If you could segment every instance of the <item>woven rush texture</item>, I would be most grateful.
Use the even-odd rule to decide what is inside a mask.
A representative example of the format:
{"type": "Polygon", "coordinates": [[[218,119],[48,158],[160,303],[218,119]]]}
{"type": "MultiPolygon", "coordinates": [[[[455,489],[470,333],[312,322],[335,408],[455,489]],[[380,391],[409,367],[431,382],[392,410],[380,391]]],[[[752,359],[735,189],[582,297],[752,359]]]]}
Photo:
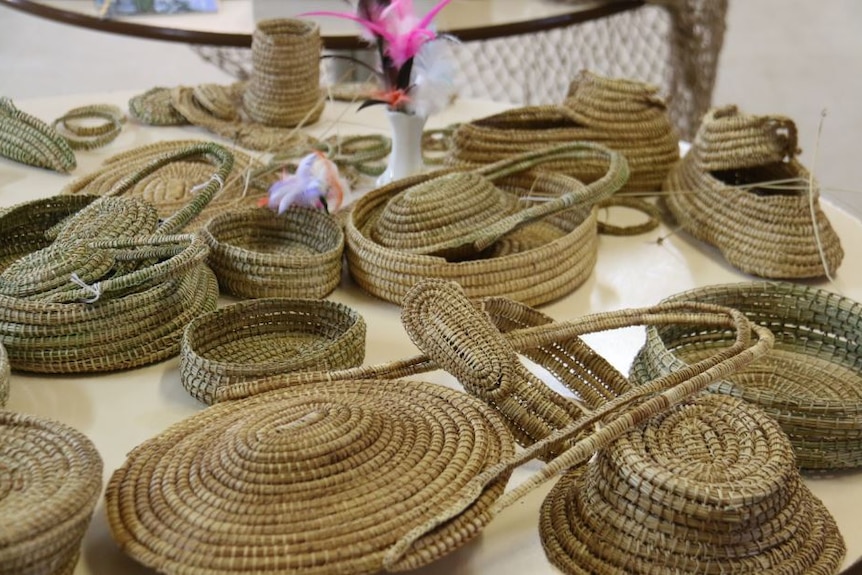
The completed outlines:
{"type": "Polygon", "coordinates": [[[148,567],[167,573],[206,574],[250,573],[359,574],[417,568],[468,542],[489,519],[488,506],[502,493],[508,474],[487,488],[462,516],[441,525],[414,545],[399,563],[384,565],[385,554],[396,540],[449,504],[476,475],[514,454],[514,444],[496,413],[474,397],[443,387],[416,381],[354,381],[312,383],[239,401],[216,404],[137,447],[110,479],[106,494],[108,520],[114,537],[124,551],[148,567]]]}
{"type": "Polygon", "coordinates": [[[101,493],[102,483],[102,461],[95,447],[89,439],[76,430],[60,423],[33,416],[0,411],[0,493],[0,575],[71,575],[77,562],[81,543],[101,493]]]}
{"type": "MultiPolygon", "coordinates": [[[[140,179],[123,192],[124,197],[139,198],[156,207],[161,219],[170,216],[189,203],[204,183],[212,176],[212,164],[204,157],[193,157],[180,160],[168,162],[140,179]]],[[[264,164],[238,149],[229,149],[234,158],[233,169],[229,171],[221,189],[185,229],[189,231],[198,230],[213,216],[239,208],[257,206],[258,200],[265,197],[270,186],[278,179],[278,175],[264,170],[264,164]]],[[[106,160],[100,168],[74,181],[62,189],[61,194],[106,195],[130,175],[140,171],[163,156],[176,153],[189,146],[202,143],[194,140],[165,141],[140,147],[114,155],[106,160]]]]}
{"type": "Polygon", "coordinates": [[[0,344],[0,408],[4,407],[8,399],[9,393],[10,366],[7,352],[4,347],[0,344]]]}
{"type": "MultiPolygon", "coordinates": [[[[493,162],[520,153],[570,141],[588,141],[602,144],[623,154],[629,163],[630,178],[621,190],[641,192],[659,190],[671,167],[679,159],[678,137],[670,122],[665,104],[655,87],[632,80],[606,78],[584,71],[572,83],[563,105],[546,105],[518,108],[463,124],[454,133],[448,163],[454,165],[476,166],[493,162]]],[[[585,182],[592,182],[606,173],[606,164],[597,158],[576,163],[559,162],[546,168],[573,176],[585,182]]]]}
{"type": "Polygon", "coordinates": [[[522,154],[467,172],[452,168],[399,180],[371,192],[356,202],[346,225],[347,254],[350,274],[365,291],[397,304],[409,288],[422,279],[439,278],[461,282],[470,297],[501,295],[538,305],[563,296],[578,287],[591,272],[595,262],[597,242],[595,203],[610,195],[624,182],[628,171],[621,155],[597,145],[576,142],[522,154]],[[563,158],[570,163],[598,158],[604,158],[606,175],[587,186],[562,174],[528,171],[544,169],[544,164],[563,158]],[[486,222],[483,205],[477,204],[472,192],[483,187],[491,204],[525,205],[527,209],[512,212],[498,211],[486,222]],[[533,221],[524,216],[533,209],[558,208],[562,202],[570,208],[533,221]],[[531,202],[534,184],[547,191],[549,202],[531,202]],[[476,218],[464,220],[468,212],[476,218]],[[447,185],[434,188],[439,181],[447,185]],[[422,253],[431,249],[441,253],[422,253]]]}
{"type": "Polygon", "coordinates": [[[666,206],[680,226],[695,237],[717,247],[728,262],[742,271],[766,278],[779,279],[821,277],[833,274],[842,261],[844,253],[838,237],[819,204],[820,188],[807,170],[794,156],[798,153],[796,128],[791,119],[777,116],[753,116],[742,113],[734,106],[712,109],[704,118],[690,151],[670,173],[664,185],[666,206]]]}
{"type": "Polygon", "coordinates": [[[203,315],[190,322],[183,335],[180,357],[180,371],[182,384],[194,398],[208,404],[215,403],[220,388],[279,373],[336,370],[362,365],[365,354],[366,325],[361,315],[347,306],[331,301],[308,299],[266,298],[237,303],[203,315]]]}
{"type": "Polygon", "coordinates": [[[142,123],[154,126],[168,126],[185,125],[189,123],[173,106],[171,100],[171,88],[158,86],[150,89],[129,99],[128,106],[130,116],[142,123]]]}
{"type": "MultiPolygon", "coordinates": [[[[674,295],[668,301],[699,301],[731,306],[743,312],[751,321],[766,327],[775,334],[775,347],[767,357],[708,387],[712,392],[736,396],[756,404],[777,420],[792,441],[799,466],[808,470],[852,468],[862,464],[862,304],[821,289],[779,282],[749,282],[700,288],[674,295]]],[[[646,346],[638,355],[633,374],[634,379],[648,378],[680,368],[727,344],[726,333],[695,328],[649,329],[646,346]]]]}
{"type": "Polygon", "coordinates": [[[337,287],[341,279],[344,236],[341,226],[332,215],[319,210],[293,207],[280,214],[259,208],[227,212],[213,218],[201,232],[210,250],[208,262],[215,273],[222,291],[241,297],[324,298],[337,287]]]}
{"type": "Polygon", "coordinates": [[[0,97],[0,155],[14,161],[63,173],[71,172],[77,165],[74,152],[65,138],[43,121],[18,109],[9,98],[0,97]]]}
{"type": "Polygon", "coordinates": [[[544,549],[551,562],[566,574],[748,573],[831,574],[839,571],[846,547],[829,510],[805,487],[796,469],[790,444],[776,423],[757,408],[733,397],[702,395],[658,415],[604,449],[584,468],[566,473],[549,494],[541,508],[540,532],[544,549]]]}

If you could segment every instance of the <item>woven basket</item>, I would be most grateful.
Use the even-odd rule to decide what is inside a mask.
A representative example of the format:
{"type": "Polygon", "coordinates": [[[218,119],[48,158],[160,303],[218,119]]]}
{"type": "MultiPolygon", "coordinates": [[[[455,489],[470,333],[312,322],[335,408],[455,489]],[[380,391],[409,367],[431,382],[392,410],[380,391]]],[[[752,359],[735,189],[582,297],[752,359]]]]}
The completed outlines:
{"type": "MultiPolygon", "coordinates": [[[[316,382],[239,401],[220,403],[172,427],[133,450],[122,467],[113,474],[106,491],[106,509],[112,534],[124,551],[148,567],[167,573],[206,574],[260,573],[361,574],[378,572],[384,567],[385,555],[395,541],[445,507],[478,475],[514,454],[514,443],[494,411],[476,399],[442,386],[419,382],[373,381],[316,382]]],[[[427,563],[472,539],[490,518],[488,507],[503,491],[507,476],[502,476],[458,518],[439,526],[412,547],[395,569],[411,569],[427,563]]]]}
{"type": "Polygon", "coordinates": [[[195,144],[169,156],[161,157],[119,182],[111,192],[95,200],[88,196],[51,199],[49,216],[42,213],[47,201],[32,202],[7,210],[0,217],[0,230],[11,229],[5,267],[0,270],[0,342],[6,347],[12,368],[43,373],[75,373],[116,370],[147,364],[176,355],[183,328],[196,315],[215,308],[218,291],[215,277],[205,264],[208,249],[200,237],[172,235],[192,220],[215,194],[232,166],[232,157],[228,151],[214,144],[195,144]],[[183,209],[160,222],[154,207],[138,199],[117,196],[169,160],[205,156],[217,164],[212,177],[183,209]],[[83,206],[69,214],[69,206],[83,206]]]}
{"type": "Polygon", "coordinates": [[[669,174],[665,184],[667,207],[680,226],[697,238],[717,247],[729,263],[741,270],[761,277],[778,279],[820,277],[834,273],[844,257],[839,238],[819,205],[819,188],[809,172],[793,157],[798,153],[796,127],[790,119],[781,117],[744,115],[734,106],[712,109],[704,118],[690,152],[669,174]]]}
{"type": "Polygon", "coordinates": [[[64,173],[72,171],[77,165],[74,152],[64,137],[43,121],[16,108],[11,100],[5,97],[0,97],[0,156],[20,163],[64,173]]]}
{"type": "Polygon", "coordinates": [[[470,297],[502,295],[532,304],[545,303],[569,293],[581,284],[591,272],[596,258],[596,214],[592,206],[618,189],[628,173],[621,155],[599,146],[576,142],[524,154],[466,173],[453,168],[399,180],[371,192],[356,202],[346,225],[347,253],[350,273],[363,289],[380,298],[397,303],[411,286],[424,279],[439,278],[457,281],[465,287],[470,297]],[[563,201],[574,207],[545,218],[527,223],[502,236],[526,210],[516,212],[512,218],[498,212],[496,219],[483,220],[483,204],[474,201],[472,191],[496,186],[489,198],[500,203],[502,196],[530,206],[533,184],[545,181],[554,193],[568,196],[551,195],[551,201],[538,203],[538,207],[563,201]],[[527,170],[561,159],[573,164],[585,159],[604,158],[606,175],[587,186],[560,174],[531,173],[527,170]],[[415,187],[433,197],[411,205],[411,201],[402,201],[415,187]],[[456,249],[464,246],[482,250],[478,255],[451,262],[453,252],[456,258],[465,256],[456,249]],[[408,243],[415,239],[420,252],[432,247],[451,257],[415,252],[408,243]],[[481,227],[472,225],[463,230],[466,212],[471,214],[471,221],[484,221],[481,227]],[[446,182],[448,190],[435,198],[436,182],[446,182]],[[388,209],[387,226],[378,224],[388,209]],[[385,235],[389,243],[400,248],[388,247],[380,242],[385,235]],[[426,232],[431,241],[421,238],[426,232]],[[391,202],[404,204],[393,208],[391,202]],[[454,179],[458,186],[448,185],[454,179]]]}
{"type": "MultiPolygon", "coordinates": [[[[775,335],[775,348],[767,357],[729,377],[710,386],[710,391],[739,397],[756,404],[777,420],[789,437],[796,451],[797,462],[802,468],[811,470],[850,468],[862,465],[862,316],[862,305],[825,290],[785,283],[767,282],[750,282],[701,288],[674,295],[669,301],[698,301],[731,306],[745,313],[751,321],[769,328],[775,335]]],[[[694,328],[649,329],[647,343],[638,356],[633,372],[634,379],[649,378],[678,369],[726,345],[728,340],[724,332],[694,328]]]]}
{"type": "Polygon", "coordinates": [[[101,493],[102,483],[102,461],[92,442],[79,432],[63,424],[31,416],[0,410],[0,495],[0,575],[44,574],[55,575],[71,575],[77,562],[81,543],[101,493]]]}
{"type": "Polygon", "coordinates": [[[250,209],[225,213],[212,219],[201,233],[210,249],[208,261],[216,275],[222,290],[239,297],[268,297],[323,298],[333,291],[341,281],[344,235],[341,227],[333,216],[318,210],[294,207],[279,215],[267,209],[250,209]]]}
{"type": "MultiPolygon", "coordinates": [[[[602,144],[623,154],[628,161],[631,175],[623,190],[640,192],[658,190],[671,168],[679,158],[678,139],[669,119],[665,102],[657,95],[657,88],[636,81],[606,78],[584,71],[572,82],[569,93],[563,105],[547,105],[522,107],[463,124],[455,132],[448,162],[453,165],[476,166],[494,162],[519,153],[571,141],[588,141],[602,144]]],[[[572,176],[586,182],[591,182],[605,174],[606,164],[600,161],[585,161],[576,163],[560,163],[549,168],[572,176]]]]}
{"type": "Polygon", "coordinates": [[[584,468],[564,474],[545,500],[541,509],[540,532],[544,549],[551,562],[566,574],[735,573],[829,574],[838,572],[845,552],[844,542],[827,508],[806,488],[796,470],[791,445],[776,423],[757,408],[735,398],[704,395],[659,414],[604,449],[584,468]]]}
{"type": "Polygon", "coordinates": [[[0,408],[4,407],[8,399],[9,393],[10,366],[7,353],[4,347],[0,344],[0,408]]]}
{"type": "Polygon", "coordinates": [[[323,300],[272,298],[237,303],[203,315],[190,322],[183,335],[180,358],[181,384],[197,399],[208,404],[214,403],[221,388],[279,373],[345,369],[359,365],[364,361],[366,325],[361,315],[344,305],[323,300]]]}
{"type": "MultiPolygon", "coordinates": [[[[212,175],[212,166],[206,157],[193,157],[182,160],[166,162],[123,192],[124,197],[140,198],[156,207],[160,217],[165,218],[175,213],[192,200],[200,188],[212,175]]],[[[184,228],[189,231],[199,230],[212,216],[242,208],[256,206],[259,200],[265,197],[270,186],[278,179],[278,175],[264,172],[264,164],[238,149],[230,149],[234,159],[234,168],[228,172],[222,188],[191,222],[184,228]]],[[[130,174],[136,173],[152,163],[201,142],[189,140],[177,141],[166,141],[140,147],[112,156],[97,170],[77,179],[62,190],[61,194],[81,194],[102,196],[109,193],[130,174]]]]}

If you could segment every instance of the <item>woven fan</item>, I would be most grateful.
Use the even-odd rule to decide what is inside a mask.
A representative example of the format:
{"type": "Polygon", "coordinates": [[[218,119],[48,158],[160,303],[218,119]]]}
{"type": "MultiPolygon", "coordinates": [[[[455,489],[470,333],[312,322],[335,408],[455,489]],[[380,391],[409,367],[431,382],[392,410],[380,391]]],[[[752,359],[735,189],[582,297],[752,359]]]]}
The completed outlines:
{"type": "MultiPolygon", "coordinates": [[[[767,357],[708,387],[710,391],[742,398],[756,404],[777,420],[792,441],[799,466],[810,470],[852,468],[862,465],[862,324],[862,304],[820,289],[786,283],[751,282],[700,288],[675,295],[668,301],[698,301],[731,306],[745,313],[752,322],[765,326],[775,334],[775,348],[767,357]]],[[[728,341],[725,332],[694,327],[651,328],[645,348],[640,352],[633,368],[634,379],[649,379],[680,368],[726,345],[728,341]]]]}
{"type": "Polygon", "coordinates": [[[704,118],[690,152],[669,174],[664,186],[666,206],[681,227],[697,238],[717,247],[728,261],[742,271],[766,278],[782,279],[830,276],[839,267],[844,255],[839,238],[819,205],[819,187],[807,170],[794,156],[798,153],[796,128],[791,119],[775,116],[754,116],[743,114],[734,105],[711,110],[704,118]]]}
{"type": "Polygon", "coordinates": [[[8,158],[14,161],[63,173],[68,173],[76,167],[75,155],[68,143],[56,130],[44,122],[16,108],[10,98],[0,97],[0,156],[8,158]]]}
{"type": "Polygon", "coordinates": [[[81,543],[101,493],[102,483],[102,461],[95,447],[87,437],[66,425],[36,417],[0,410],[0,498],[0,575],[42,574],[55,575],[71,575],[77,562],[81,543]]]}

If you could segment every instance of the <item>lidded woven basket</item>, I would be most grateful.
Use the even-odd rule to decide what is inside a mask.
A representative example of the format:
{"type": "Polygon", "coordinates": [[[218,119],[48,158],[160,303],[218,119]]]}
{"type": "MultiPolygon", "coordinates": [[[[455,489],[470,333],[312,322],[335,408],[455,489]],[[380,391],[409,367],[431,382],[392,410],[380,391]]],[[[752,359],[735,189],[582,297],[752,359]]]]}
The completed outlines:
{"type": "Polygon", "coordinates": [[[835,522],[823,504],[804,485],[795,466],[792,449],[778,425],[755,406],[728,396],[701,395],[658,414],[605,448],[584,467],[566,473],[553,488],[541,507],[540,532],[544,550],[552,563],[567,574],[728,573],[838,573],[846,548],[835,522]]]}
{"type": "Polygon", "coordinates": [[[183,335],[180,358],[181,384],[197,399],[208,404],[214,403],[221,388],[280,373],[342,369],[360,365],[364,361],[366,326],[361,315],[345,305],[324,300],[276,298],[264,298],[230,305],[200,316],[190,322],[183,335]]]}
{"type": "Polygon", "coordinates": [[[223,291],[241,297],[324,298],[337,287],[341,279],[344,236],[342,228],[333,216],[322,211],[293,206],[280,215],[266,209],[250,209],[227,212],[213,218],[201,232],[210,250],[208,261],[216,276],[223,291]]]}
{"type": "Polygon", "coordinates": [[[667,207],[680,226],[695,237],[717,247],[728,262],[742,271],[765,278],[782,279],[830,276],[839,267],[844,255],[840,240],[820,206],[819,187],[808,171],[795,157],[798,152],[796,127],[792,120],[778,116],[755,116],[742,113],[734,106],[712,109],[704,117],[691,149],[670,173],[664,185],[667,194],[664,198],[667,207]]]}
{"type": "MultiPolygon", "coordinates": [[[[637,81],[608,78],[584,71],[571,84],[567,98],[561,105],[528,106],[514,109],[463,124],[455,131],[448,164],[464,166],[475,166],[494,162],[518,153],[572,141],[587,141],[599,143],[623,154],[627,159],[631,174],[622,190],[639,192],[659,190],[672,165],[679,159],[678,137],[669,118],[666,105],[655,87],[637,81]]],[[[585,161],[577,163],[559,163],[547,167],[590,183],[605,173],[605,165],[599,161],[585,161]]]]}
{"type": "MultiPolygon", "coordinates": [[[[862,305],[840,295],[816,288],[780,282],[748,282],[705,287],[676,294],[668,301],[699,301],[731,306],[743,312],[750,320],[771,330],[775,337],[775,346],[767,357],[710,386],[710,391],[742,398],[757,405],[777,420],[789,437],[795,449],[798,465],[808,471],[859,467],[862,463],[862,319],[862,305]]],[[[646,344],[637,357],[632,374],[635,379],[650,378],[682,368],[729,343],[724,332],[695,328],[653,328],[649,330],[646,344]]]]}
{"type": "Polygon", "coordinates": [[[102,483],[102,461],[95,447],[87,437],[67,425],[37,417],[0,410],[0,518],[0,575],[71,575],[77,562],[81,543],[101,493],[102,483]]]}

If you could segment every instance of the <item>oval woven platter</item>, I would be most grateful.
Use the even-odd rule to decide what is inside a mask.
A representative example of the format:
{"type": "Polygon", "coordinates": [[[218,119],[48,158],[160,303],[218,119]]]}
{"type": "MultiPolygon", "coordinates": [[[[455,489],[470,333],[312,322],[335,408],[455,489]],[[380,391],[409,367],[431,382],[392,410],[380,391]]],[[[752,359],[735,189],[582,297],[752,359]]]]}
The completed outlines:
{"type": "Polygon", "coordinates": [[[205,314],[191,321],[185,331],[181,346],[180,369],[182,384],[195,398],[208,404],[214,403],[220,388],[279,373],[342,369],[360,365],[364,360],[366,327],[362,316],[347,306],[326,300],[269,298],[236,303],[205,314]]]}
{"type": "MultiPolygon", "coordinates": [[[[808,470],[850,468],[862,466],[862,305],[834,293],[815,288],[780,282],[748,282],[702,288],[674,295],[669,301],[701,301],[731,306],[745,313],[751,321],[767,327],[775,334],[775,346],[768,356],[709,388],[713,392],[736,396],[756,404],[777,420],[791,439],[799,466],[808,470]]],[[[645,346],[638,355],[633,370],[633,378],[639,379],[678,369],[727,344],[725,334],[711,330],[661,329],[650,328],[645,346]]]]}
{"type": "Polygon", "coordinates": [[[767,572],[788,574],[837,573],[844,557],[845,546],[835,522],[823,504],[804,485],[795,466],[791,445],[776,423],[756,407],[735,398],[703,394],[654,417],[604,449],[583,468],[566,473],[549,494],[541,508],[540,530],[543,546],[550,561],[564,573],[598,575],[673,573],[695,573],[710,574],[767,572]]]}
{"type": "Polygon", "coordinates": [[[52,575],[71,575],[78,560],[81,542],[101,493],[102,483],[102,461],[95,447],[87,437],[66,425],[36,417],[0,410],[0,518],[0,575],[19,575],[23,573],[42,573],[52,575]]]}
{"type": "Polygon", "coordinates": [[[322,211],[297,207],[293,207],[280,214],[261,208],[226,212],[213,218],[201,232],[210,249],[208,262],[215,273],[223,291],[241,297],[270,297],[323,298],[337,287],[341,279],[344,235],[341,227],[334,217],[322,211]]]}
{"type": "Polygon", "coordinates": [[[312,383],[239,401],[219,403],[178,424],[133,450],[124,465],[113,474],[106,493],[108,519],[113,536],[126,553],[159,572],[193,575],[254,573],[359,574],[417,568],[469,541],[490,518],[486,508],[502,493],[508,475],[488,488],[465,514],[438,527],[414,545],[399,563],[384,565],[386,553],[396,540],[452,502],[464,485],[485,469],[514,454],[513,440],[494,411],[473,397],[441,386],[416,381],[356,381],[312,383]]]}

